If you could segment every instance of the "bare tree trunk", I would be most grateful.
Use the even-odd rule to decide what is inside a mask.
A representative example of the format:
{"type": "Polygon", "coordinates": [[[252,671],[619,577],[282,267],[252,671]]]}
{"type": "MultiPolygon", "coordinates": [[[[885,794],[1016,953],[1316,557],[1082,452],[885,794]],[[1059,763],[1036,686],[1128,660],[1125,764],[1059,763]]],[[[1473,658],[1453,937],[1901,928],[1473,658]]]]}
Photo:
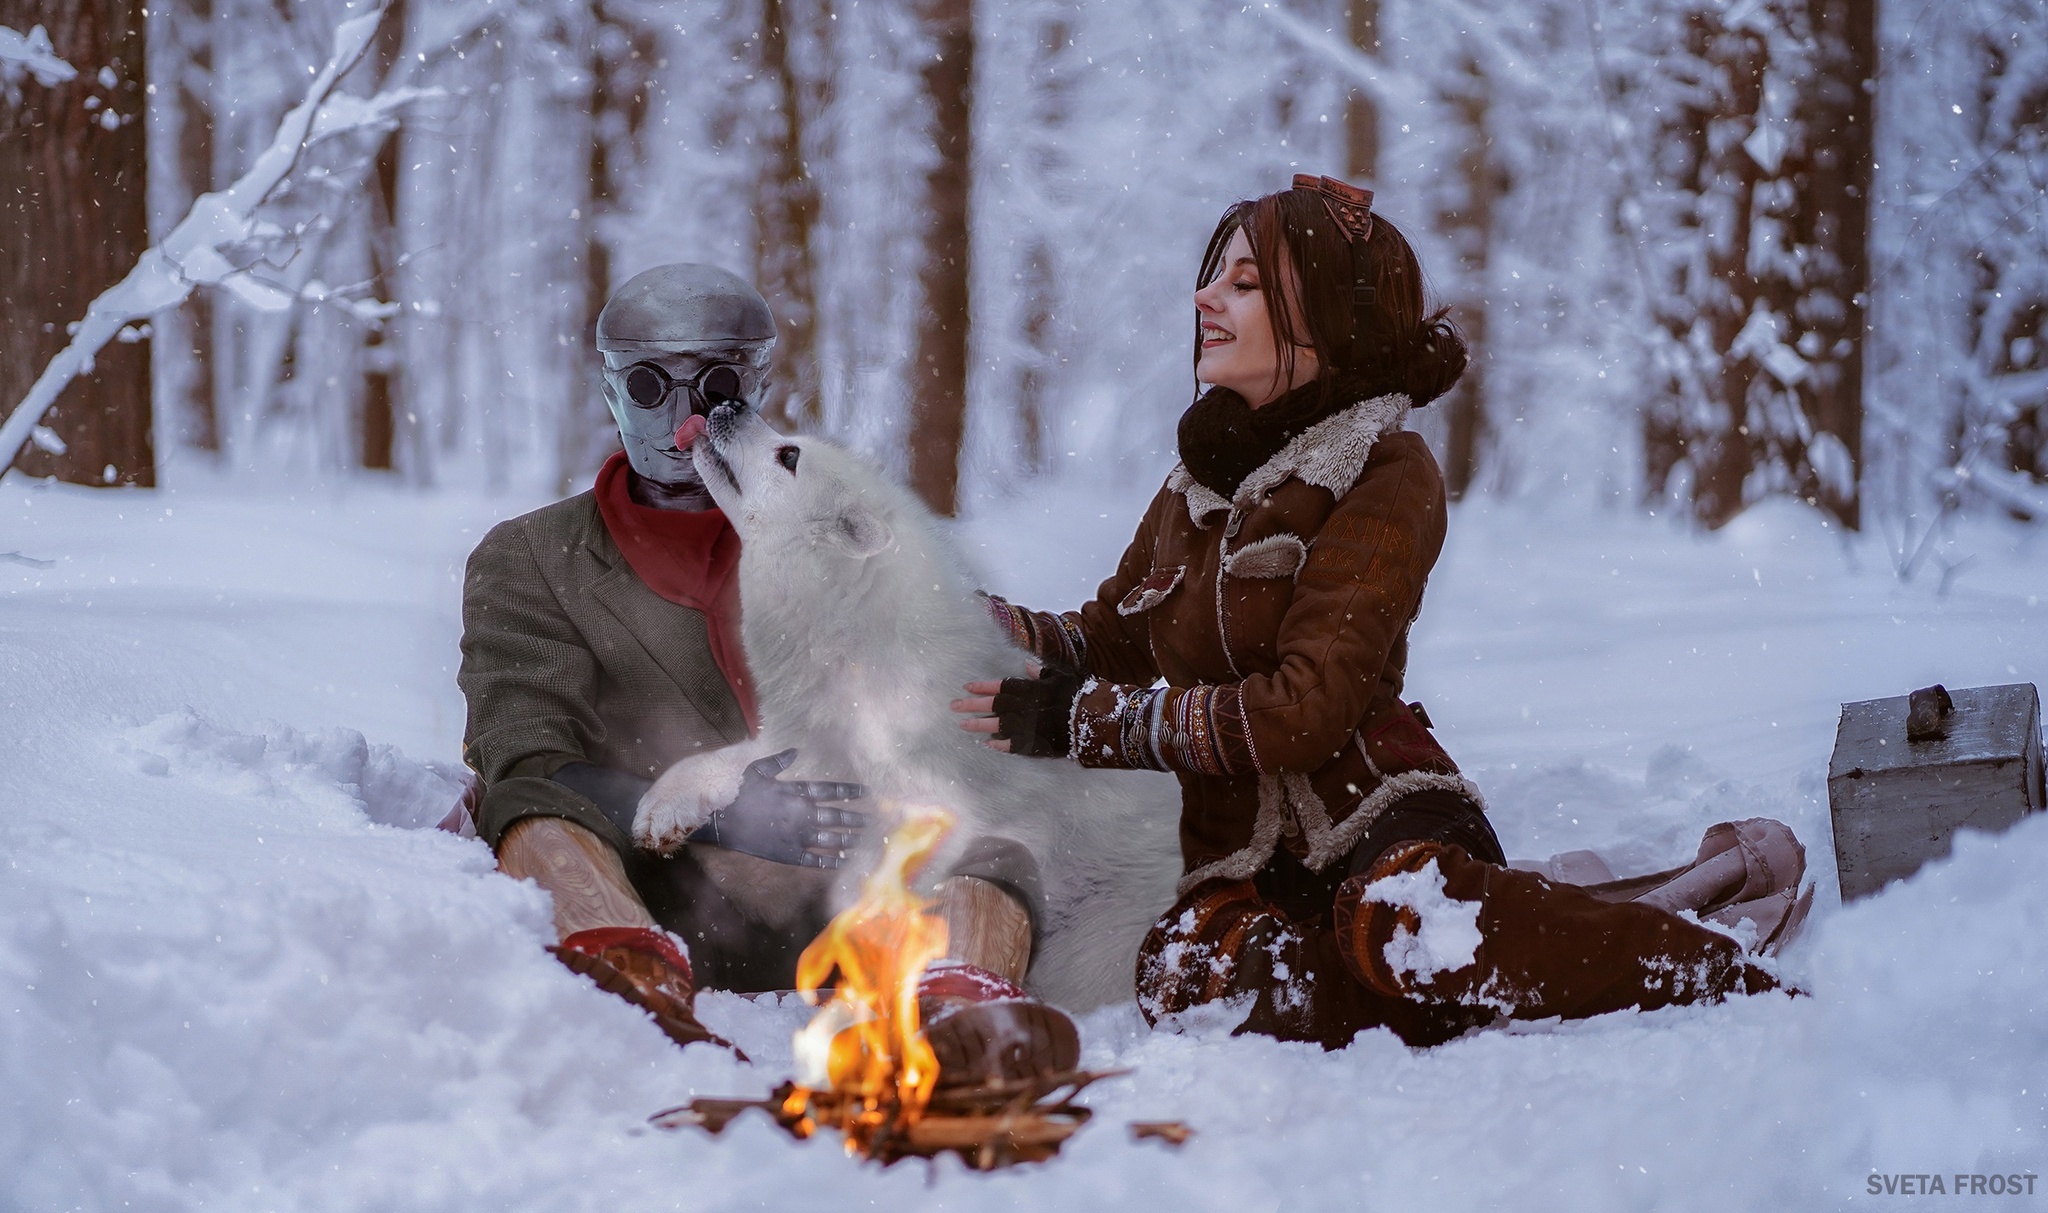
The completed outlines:
{"type": "Polygon", "coordinates": [[[1057,297],[1052,248],[1041,238],[1033,243],[1025,260],[1021,285],[1024,302],[1021,333],[1028,356],[1023,359],[1017,378],[1018,430],[1021,442],[1020,462],[1024,468],[1035,473],[1046,467],[1045,425],[1049,400],[1053,385],[1055,310],[1057,297]]]}
{"type": "MultiPolygon", "coordinates": [[[[364,383],[360,423],[360,465],[367,469],[389,470],[395,467],[396,425],[403,389],[401,369],[388,320],[374,320],[365,338],[364,383]]],[[[367,213],[369,254],[373,273],[387,295],[394,291],[400,244],[396,223],[398,205],[399,135],[394,131],[379,145],[370,182],[374,191],[367,213]]],[[[393,0],[377,33],[376,59],[379,79],[389,79],[403,47],[407,25],[404,0],[393,0]]]]}
{"type": "Polygon", "coordinates": [[[593,6],[590,116],[592,125],[588,171],[588,200],[582,215],[584,286],[584,324],[577,338],[585,357],[584,394],[565,413],[561,445],[564,480],[574,479],[598,461],[593,446],[614,450],[602,396],[602,362],[593,345],[597,321],[613,289],[613,260],[602,222],[616,211],[625,188],[625,176],[639,159],[639,143],[649,108],[651,84],[660,52],[656,35],[601,1],[593,6]]]}
{"type": "MultiPolygon", "coordinates": [[[[1015,386],[1021,470],[1037,473],[1047,467],[1047,427],[1053,395],[1058,390],[1062,343],[1058,336],[1059,256],[1054,243],[1041,234],[1034,236],[1024,257],[1019,284],[1022,304],[1018,330],[1022,341],[1015,386]]],[[[1031,66],[1033,143],[1022,150],[1036,172],[1051,177],[1071,170],[1064,155],[1072,112],[1073,72],[1060,70],[1072,59],[1073,26],[1066,14],[1054,8],[1037,30],[1037,61],[1031,66]]]]}
{"type": "Polygon", "coordinates": [[[927,223],[920,279],[923,301],[913,363],[908,448],[911,486],[935,512],[949,517],[957,511],[959,465],[965,429],[969,328],[969,216],[973,47],[972,0],[921,0],[920,17],[934,52],[921,72],[936,159],[926,176],[927,223]]]}
{"type": "MultiPolygon", "coordinates": [[[[761,409],[771,420],[785,428],[813,428],[823,419],[817,356],[817,297],[813,236],[820,210],[819,190],[807,163],[806,134],[817,101],[803,85],[801,70],[792,60],[785,0],[761,0],[760,68],[778,96],[778,109],[766,134],[767,163],[755,179],[756,250],[755,259],[757,283],[777,319],[776,371],[761,409]]],[[[830,3],[814,4],[818,26],[830,21],[830,3]]]]}
{"type": "MultiPolygon", "coordinates": [[[[66,325],[83,317],[92,299],[126,275],[148,246],[146,194],[145,32],[142,0],[0,0],[0,24],[24,31],[44,25],[57,54],[79,69],[76,78],[48,89],[27,78],[19,106],[0,106],[0,231],[9,232],[0,272],[0,407],[13,407],[68,338],[66,325]]],[[[146,339],[112,344],[99,357],[92,373],[71,384],[43,421],[59,441],[28,443],[15,463],[26,472],[85,485],[155,485],[149,346],[146,339]]]]}
{"type": "MultiPolygon", "coordinates": [[[[176,163],[175,181],[152,183],[158,199],[168,199],[158,218],[168,222],[185,213],[194,199],[212,188],[214,120],[212,110],[213,23],[212,0],[172,0],[167,12],[151,11],[162,18],[151,32],[150,57],[162,66],[152,68],[158,104],[171,111],[175,140],[167,159],[176,163]]],[[[219,421],[215,409],[213,323],[212,299],[205,291],[195,291],[174,311],[160,317],[154,326],[153,353],[159,356],[171,340],[182,346],[175,376],[166,382],[157,400],[173,411],[175,433],[185,447],[216,453],[221,449],[219,421]]]]}
{"type": "Polygon", "coordinates": [[[1459,154],[1458,202],[1438,220],[1455,249],[1459,264],[1456,317],[1470,351],[1469,367],[1439,406],[1446,414],[1445,468],[1446,490],[1451,500],[1460,500],[1476,479],[1488,430],[1486,405],[1487,333],[1486,283],[1496,198],[1500,192],[1499,172],[1492,152],[1489,125],[1490,87],[1476,59],[1467,59],[1457,83],[1443,94],[1447,106],[1458,115],[1464,143],[1459,154]]]}
{"type": "Polygon", "coordinates": [[[1810,496],[1851,529],[1860,529],[1865,336],[1867,324],[1869,202],[1873,179],[1873,91],[1863,86],[1878,76],[1876,3],[1816,4],[1812,4],[1818,59],[1814,96],[1808,107],[1807,207],[1803,208],[1795,239],[1818,250],[1800,315],[1812,336],[1811,416],[1816,434],[1834,435],[1847,451],[1847,467],[1831,469],[1809,452],[1810,496]]]}
{"type": "MultiPolygon", "coordinates": [[[[1374,100],[1363,90],[1353,89],[1345,102],[1346,173],[1352,182],[1370,185],[1377,177],[1380,138],[1378,109],[1374,100]]],[[[1349,0],[1347,15],[1349,41],[1362,52],[1377,59],[1380,49],[1379,27],[1380,0],[1349,0]]]]}
{"type": "MultiPolygon", "coordinates": [[[[396,427],[401,367],[387,322],[375,320],[365,337],[364,388],[360,421],[360,465],[366,469],[389,470],[395,468],[396,427]]],[[[393,131],[378,149],[372,180],[375,192],[370,220],[370,251],[374,272],[385,282],[396,268],[397,236],[394,219],[397,210],[398,136],[393,131]]]]}
{"type": "MultiPolygon", "coordinates": [[[[601,131],[593,131],[589,169],[589,202],[582,219],[584,254],[585,323],[579,336],[586,351],[584,385],[588,401],[572,406],[564,422],[561,463],[566,480],[582,465],[596,461],[586,442],[582,418],[588,414],[595,421],[595,410],[590,407],[603,402],[602,359],[595,346],[597,324],[612,289],[613,269],[611,251],[602,234],[599,218],[615,206],[607,142],[601,131]]],[[[594,126],[604,115],[608,92],[604,85],[604,64],[601,56],[594,74],[597,81],[592,102],[594,126]]],[[[600,15],[599,34],[605,29],[600,15]]]]}
{"type": "Polygon", "coordinates": [[[1754,195],[1762,172],[1738,140],[1713,137],[1717,127],[1726,132],[1748,124],[1759,111],[1768,56],[1764,40],[1746,31],[1716,30],[1710,34],[1709,62],[1722,69],[1727,87],[1717,111],[1707,116],[1700,134],[1706,172],[1702,193],[1719,205],[1710,210],[1709,224],[1725,225],[1708,232],[1707,306],[1704,310],[1712,349],[1723,355],[1712,381],[1718,414],[1688,438],[1700,456],[1692,460],[1695,472],[1694,502],[1696,516],[1710,527],[1720,527],[1744,507],[1744,481],[1754,464],[1748,442],[1747,395],[1757,369],[1749,360],[1728,356],[1758,293],[1758,283],[1747,271],[1750,255],[1754,195]]]}

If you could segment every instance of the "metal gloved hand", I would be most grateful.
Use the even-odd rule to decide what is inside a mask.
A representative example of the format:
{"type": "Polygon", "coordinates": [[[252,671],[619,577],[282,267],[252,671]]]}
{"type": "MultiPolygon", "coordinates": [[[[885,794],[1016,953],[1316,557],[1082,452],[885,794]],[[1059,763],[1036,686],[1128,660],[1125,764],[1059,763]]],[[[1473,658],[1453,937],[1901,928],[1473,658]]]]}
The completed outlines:
{"type": "Polygon", "coordinates": [[[1003,679],[991,705],[1000,723],[994,738],[1011,742],[1011,753],[1030,756],[1069,757],[1074,706],[1084,680],[1079,672],[1047,662],[1036,678],[1003,679]]]}
{"type": "Polygon", "coordinates": [[[798,756],[794,748],[754,761],[745,770],[737,796],[689,836],[691,842],[744,853],[773,862],[805,867],[837,869],[871,824],[867,813],[860,811],[834,808],[822,803],[863,799],[868,790],[860,784],[824,781],[781,780],[777,778],[798,756]]]}

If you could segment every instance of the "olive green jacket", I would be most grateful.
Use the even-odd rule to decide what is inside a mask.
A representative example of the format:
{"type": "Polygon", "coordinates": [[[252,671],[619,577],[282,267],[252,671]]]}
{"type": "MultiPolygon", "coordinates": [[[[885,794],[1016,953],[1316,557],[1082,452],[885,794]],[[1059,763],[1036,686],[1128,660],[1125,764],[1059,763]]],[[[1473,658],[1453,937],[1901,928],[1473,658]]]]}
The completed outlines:
{"type": "Polygon", "coordinates": [[[462,661],[457,680],[468,702],[464,758],[485,783],[477,830],[493,847],[512,822],[529,815],[561,816],[585,825],[623,850],[631,848],[625,832],[590,802],[545,777],[569,762],[582,761],[652,779],[684,756],[744,740],[748,731],[736,697],[712,657],[703,613],[662,599],[633,572],[607,531],[592,492],[586,492],[493,527],[471,555],[464,580],[462,661]]]}

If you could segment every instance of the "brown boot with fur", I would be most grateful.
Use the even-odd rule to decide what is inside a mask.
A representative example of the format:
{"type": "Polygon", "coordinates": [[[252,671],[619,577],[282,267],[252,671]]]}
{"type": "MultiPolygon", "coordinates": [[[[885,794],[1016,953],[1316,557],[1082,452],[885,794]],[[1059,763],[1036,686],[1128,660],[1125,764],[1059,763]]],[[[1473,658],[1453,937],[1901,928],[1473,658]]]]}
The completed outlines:
{"type": "MultiPolygon", "coordinates": [[[[1329,953],[1327,933],[1290,922],[1248,881],[1215,881],[1196,887],[1154,926],[1140,947],[1137,977],[1138,1005],[1148,1024],[1210,1004],[1233,1003],[1244,1007],[1244,1017],[1235,1031],[1292,1040],[1315,1040],[1330,1048],[1341,1047],[1361,1028],[1385,1021],[1377,1009],[1347,996],[1338,983],[1323,979],[1334,972],[1341,983],[1341,967],[1329,953]]],[[[1403,1016],[1408,1008],[1396,1006],[1396,1016],[1403,1016]]]]}
{"type": "Polygon", "coordinates": [[[649,1012],[663,1032],[682,1047],[703,1040],[730,1050],[743,1061],[748,1060],[743,1052],[705,1027],[694,1015],[694,982],[688,959],[673,937],[653,927],[602,927],[575,932],[549,950],[569,969],[590,978],[601,988],[649,1012]]]}
{"type": "Polygon", "coordinates": [[[1364,874],[1350,878],[1338,890],[1336,923],[1345,961],[1362,983],[1384,995],[1420,1002],[1487,1007],[1516,1018],[1581,1018],[1631,1007],[1647,1009],[1775,989],[1778,982],[1748,959],[1735,941],[1649,904],[1605,902],[1576,887],[1553,882],[1536,874],[1473,860],[1457,845],[1415,840],[1392,847],[1364,874]]]}

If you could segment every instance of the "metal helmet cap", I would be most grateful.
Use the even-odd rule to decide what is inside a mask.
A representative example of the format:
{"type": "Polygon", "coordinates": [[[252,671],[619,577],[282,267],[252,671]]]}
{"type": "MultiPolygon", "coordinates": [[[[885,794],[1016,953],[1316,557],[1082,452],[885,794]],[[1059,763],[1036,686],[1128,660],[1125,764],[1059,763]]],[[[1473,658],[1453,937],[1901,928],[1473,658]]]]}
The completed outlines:
{"type": "Polygon", "coordinates": [[[776,324],[766,301],[750,283],[719,267],[696,263],[674,263],[651,268],[632,277],[609,300],[597,320],[596,345],[601,352],[661,352],[684,353],[772,345],[776,337],[776,324]]]}

